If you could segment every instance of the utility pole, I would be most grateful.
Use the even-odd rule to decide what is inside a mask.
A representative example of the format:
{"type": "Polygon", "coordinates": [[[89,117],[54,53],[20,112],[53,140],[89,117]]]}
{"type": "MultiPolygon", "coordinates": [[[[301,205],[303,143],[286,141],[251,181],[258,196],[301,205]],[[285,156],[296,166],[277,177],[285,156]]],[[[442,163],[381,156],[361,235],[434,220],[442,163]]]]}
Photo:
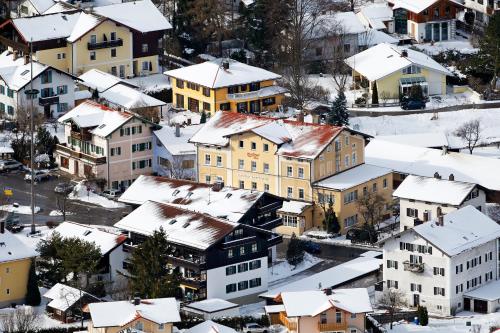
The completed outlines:
{"type": "Polygon", "coordinates": [[[33,60],[32,56],[33,50],[33,43],[31,39],[30,46],[29,54],[30,66],[30,74],[31,78],[30,83],[30,89],[24,92],[30,100],[30,110],[29,114],[30,120],[30,165],[31,179],[30,183],[31,211],[31,234],[34,234],[36,232],[35,221],[35,201],[34,182],[35,178],[34,163],[34,100],[40,91],[33,89],[33,60]]]}

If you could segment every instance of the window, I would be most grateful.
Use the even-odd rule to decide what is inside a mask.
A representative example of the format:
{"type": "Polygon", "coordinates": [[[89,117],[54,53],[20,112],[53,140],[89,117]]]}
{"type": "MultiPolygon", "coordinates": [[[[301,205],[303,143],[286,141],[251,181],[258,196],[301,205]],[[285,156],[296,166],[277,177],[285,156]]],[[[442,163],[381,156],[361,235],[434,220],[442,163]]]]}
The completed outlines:
{"type": "Polygon", "coordinates": [[[348,204],[356,200],[357,200],[358,196],[357,191],[357,190],[350,192],[349,192],[345,194],[344,199],[344,204],[348,204]]]}
{"type": "Polygon", "coordinates": [[[210,97],[210,89],[208,88],[203,87],[202,92],[203,90],[203,95],[207,97],[210,97]]]}
{"type": "Polygon", "coordinates": [[[444,268],[434,267],[433,268],[433,275],[439,275],[443,276],[445,275],[444,270],[444,268]]]}
{"type": "Polygon", "coordinates": [[[264,106],[268,106],[276,104],[276,102],[275,97],[269,97],[262,100],[262,105],[264,106]]]}
{"type": "Polygon", "coordinates": [[[114,41],[114,40],[118,39],[116,37],[116,32],[111,32],[110,35],[110,40],[114,41]]]}
{"type": "Polygon", "coordinates": [[[265,173],[269,173],[269,165],[268,163],[264,163],[263,166],[263,172],[265,173]]]}
{"type": "Polygon", "coordinates": [[[244,142],[245,141],[241,140],[239,142],[239,148],[242,148],[240,149],[244,148],[244,142]]]}
{"type": "Polygon", "coordinates": [[[270,190],[269,184],[264,184],[264,190],[265,192],[269,192],[270,190]]]}
{"type": "Polygon", "coordinates": [[[147,53],[148,51],[148,45],[147,43],[143,43],[141,48],[142,52],[143,53],[147,53]]]}
{"type": "Polygon", "coordinates": [[[226,276],[231,275],[237,274],[236,273],[236,266],[232,265],[234,266],[230,266],[226,267],[226,276]]]}
{"type": "Polygon", "coordinates": [[[387,260],[387,268],[391,268],[398,269],[398,261],[392,260],[387,260]]]}
{"type": "Polygon", "coordinates": [[[352,163],[350,164],[355,165],[357,163],[357,159],[356,152],[353,152],[352,155],[352,163]]]}
{"type": "Polygon", "coordinates": [[[60,103],[58,104],[57,105],[57,112],[60,113],[67,112],[69,109],[68,103],[60,103]]]}
{"type": "Polygon", "coordinates": [[[164,324],[162,323],[160,324],[158,324],[158,329],[160,330],[164,330],[164,324]]]}
{"type": "Polygon", "coordinates": [[[117,49],[113,48],[109,51],[111,52],[111,57],[116,57],[116,53],[117,55],[116,51],[116,50],[117,49]]]}
{"type": "Polygon", "coordinates": [[[66,58],[66,54],[64,53],[57,53],[57,59],[59,60],[64,59],[66,58]]]}
{"type": "Polygon", "coordinates": [[[206,184],[210,184],[211,182],[211,176],[210,175],[206,175],[205,178],[205,180],[206,184]]]}
{"type": "Polygon", "coordinates": [[[206,102],[203,102],[203,110],[207,111],[211,111],[211,104],[206,102]]]}
{"type": "Polygon", "coordinates": [[[251,189],[253,190],[257,190],[257,183],[255,182],[251,182],[251,189]]]}
{"type": "Polygon", "coordinates": [[[293,175],[293,167],[291,166],[287,166],[287,175],[288,177],[292,177],[293,175]]]}
{"type": "Polygon", "coordinates": [[[234,283],[226,285],[226,292],[227,294],[232,293],[237,291],[236,286],[236,285],[237,284],[234,283]]]}
{"type": "Polygon", "coordinates": [[[229,249],[227,253],[228,258],[233,258],[234,254],[233,249],[229,249]]]}
{"type": "Polygon", "coordinates": [[[248,289],[248,281],[242,281],[238,282],[238,289],[239,291],[248,289]]]}
{"type": "Polygon", "coordinates": [[[205,165],[210,165],[211,163],[211,155],[207,154],[205,154],[205,165]]]}
{"type": "Polygon", "coordinates": [[[421,73],[421,69],[420,67],[415,65],[411,65],[403,69],[402,72],[404,74],[417,74],[421,73]]]}
{"type": "Polygon", "coordinates": [[[96,35],[91,35],[90,38],[90,42],[91,44],[95,44],[97,43],[97,39],[96,35]]]}
{"type": "Polygon", "coordinates": [[[68,90],[68,89],[67,85],[61,85],[63,86],[58,86],[57,89],[57,93],[58,95],[62,95],[67,94],[68,90]]]}
{"type": "Polygon", "coordinates": [[[344,52],[347,54],[351,53],[350,52],[350,44],[344,44],[344,52]]]}
{"type": "Polygon", "coordinates": [[[12,106],[8,105],[7,108],[7,113],[10,115],[14,115],[14,108],[12,106]]]}
{"type": "Polygon", "coordinates": [[[184,108],[184,96],[180,94],[176,94],[176,106],[179,108],[184,108]]]}
{"type": "Polygon", "coordinates": [[[300,167],[298,169],[298,178],[299,178],[303,179],[304,177],[304,168],[300,167]]]}
{"type": "Polygon", "coordinates": [[[244,181],[239,181],[239,187],[240,189],[244,189],[245,185],[244,186],[244,181]]]}
{"type": "Polygon", "coordinates": [[[217,167],[222,167],[222,156],[218,155],[216,158],[216,163],[217,167]]]}
{"type": "Polygon", "coordinates": [[[293,196],[293,188],[291,187],[287,187],[287,198],[292,198],[293,196]]]}
{"type": "Polygon", "coordinates": [[[239,170],[243,170],[244,168],[244,161],[243,159],[239,159],[238,162],[238,168],[239,170]]]}
{"type": "Polygon", "coordinates": [[[384,178],[383,181],[383,188],[387,188],[387,185],[388,183],[386,178],[384,178]]]}
{"type": "Polygon", "coordinates": [[[221,103],[219,107],[221,109],[219,110],[225,111],[229,111],[230,109],[230,103],[221,103]]]}
{"type": "Polygon", "coordinates": [[[251,150],[256,150],[256,143],[255,142],[251,142],[251,150]]]}
{"type": "Polygon", "coordinates": [[[251,288],[253,288],[261,286],[261,278],[255,278],[250,280],[249,279],[250,287],[251,288]]]}
{"type": "Polygon", "coordinates": [[[255,161],[251,161],[251,171],[256,172],[257,170],[257,162],[255,161]]]}
{"type": "Polygon", "coordinates": [[[179,79],[176,79],[176,87],[178,88],[182,88],[180,89],[184,88],[184,81],[179,79]]]}
{"type": "Polygon", "coordinates": [[[96,53],[95,51],[91,51],[89,54],[89,57],[91,61],[97,60],[96,59],[96,53]]]}
{"type": "Polygon", "coordinates": [[[349,167],[349,156],[347,155],[345,155],[345,166],[346,168],[349,167]]]}
{"type": "Polygon", "coordinates": [[[152,70],[152,67],[151,62],[147,61],[143,61],[142,64],[142,70],[144,71],[148,71],[152,70]]]}
{"type": "Polygon", "coordinates": [[[434,290],[434,295],[438,295],[445,296],[445,289],[440,287],[435,287],[433,288],[434,290]]]}
{"type": "Polygon", "coordinates": [[[52,71],[50,70],[46,70],[46,71],[42,73],[41,78],[41,83],[44,84],[48,83],[52,83],[52,71]]]}
{"type": "Polygon", "coordinates": [[[394,280],[387,280],[386,283],[388,288],[391,288],[398,289],[398,281],[394,280]]]}
{"type": "Polygon", "coordinates": [[[335,318],[336,323],[342,323],[342,311],[341,313],[338,309],[337,311],[336,309],[335,318]]]}
{"type": "Polygon", "coordinates": [[[282,215],[283,225],[285,226],[292,227],[296,228],[297,226],[297,216],[293,216],[285,215],[283,217],[282,215]]]}
{"type": "Polygon", "coordinates": [[[347,228],[353,226],[357,224],[358,217],[356,213],[355,215],[348,217],[344,219],[344,228],[347,228]]]}
{"type": "MultiPolygon", "coordinates": [[[[248,263],[242,263],[238,265],[238,273],[244,272],[248,271],[248,265],[249,267],[248,263]]],[[[244,254],[244,251],[243,253],[239,252],[241,253],[239,254],[244,254]]]]}
{"type": "Polygon", "coordinates": [[[298,190],[298,198],[300,199],[304,199],[304,189],[300,188],[298,190]]]}
{"type": "MultiPolygon", "coordinates": [[[[253,243],[251,247],[251,252],[254,253],[258,251],[258,248],[257,243],[253,243]]],[[[260,264],[260,261],[259,262],[260,264]]]]}
{"type": "Polygon", "coordinates": [[[268,152],[269,150],[269,145],[267,144],[263,144],[263,150],[264,152],[268,152]]]}
{"type": "Polygon", "coordinates": [[[418,217],[418,209],[408,208],[407,209],[406,215],[409,217],[419,218],[418,217]]]}
{"type": "Polygon", "coordinates": [[[373,192],[377,192],[377,183],[373,183],[372,186],[372,190],[373,192]]]}
{"type": "Polygon", "coordinates": [[[0,94],[4,95],[5,93],[5,87],[2,85],[0,85],[0,94]]]}

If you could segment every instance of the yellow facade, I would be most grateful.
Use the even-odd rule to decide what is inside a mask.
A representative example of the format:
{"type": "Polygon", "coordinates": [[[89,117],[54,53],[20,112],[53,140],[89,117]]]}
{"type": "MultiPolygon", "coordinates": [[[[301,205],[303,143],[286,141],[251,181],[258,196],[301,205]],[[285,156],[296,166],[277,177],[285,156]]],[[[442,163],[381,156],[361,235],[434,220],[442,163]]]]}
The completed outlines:
{"type": "MultiPolygon", "coordinates": [[[[187,81],[181,80],[171,77],[173,104],[175,108],[186,109],[197,112],[205,111],[208,114],[213,114],[218,111],[222,110],[234,112],[238,112],[238,103],[247,103],[247,112],[254,113],[259,113],[251,110],[251,103],[258,103],[261,111],[275,111],[282,102],[284,94],[278,94],[262,98],[257,98],[249,96],[245,98],[245,93],[250,91],[248,85],[245,91],[241,91],[241,85],[237,94],[228,94],[228,87],[214,88],[204,87],[187,81]],[[273,99],[272,103],[268,104],[271,99],[273,99]]],[[[275,84],[274,80],[260,81],[260,89],[272,86],[275,84]]]]}
{"type": "Polygon", "coordinates": [[[137,329],[146,333],[172,333],[173,329],[173,325],[170,323],[164,324],[161,328],[159,324],[158,324],[143,318],[139,318],[123,326],[117,327],[94,327],[92,322],[89,322],[88,327],[88,333],[116,333],[124,331],[128,328],[137,329]]]}
{"type": "Polygon", "coordinates": [[[26,258],[15,261],[9,261],[0,263],[0,305],[9,305],[12,303],[22,303],[26,295],[29,272],[31,262],[31,258],[26,258]]]}

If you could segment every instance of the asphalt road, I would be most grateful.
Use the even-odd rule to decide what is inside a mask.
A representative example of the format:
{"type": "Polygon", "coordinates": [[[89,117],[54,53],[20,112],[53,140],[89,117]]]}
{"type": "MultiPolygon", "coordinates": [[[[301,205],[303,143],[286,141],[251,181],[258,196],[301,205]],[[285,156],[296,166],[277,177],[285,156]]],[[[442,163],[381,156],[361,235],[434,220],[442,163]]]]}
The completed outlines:
{"type": "MultiPolygon", "coordinates": [[[[120,220],[126,212],[131,211],[131,208],[110,209],[88,203],[75,200],[67,200],[66,204],[68,215],[66,220],[72,221],[84,224],[112,225],[120,220]]],[[[60,182],[69,181],[63,175],[58,178],[54,177],[52,179],[35,184],[35,205],[40,207],[41,211],[35,215],[35,224],[44,224],[48,221],[62,222],[62,216],[49,216],[50,212],[58,209],[56,194],[54,192],[54,187],[60,182]]],[[[21,171],[14,171],[7,173],[0,173],[0,189],[2,190],[6,187],[12,188],[13,192],[13,196],[9,199],[10,203],[16,202],[20,205],[26,206],[30,206],[30,183],[23,180],[25,173],[21,171]]],[[[24,214],[18,214],[21,223],[31,223],[31,216],[24,214]]]]}

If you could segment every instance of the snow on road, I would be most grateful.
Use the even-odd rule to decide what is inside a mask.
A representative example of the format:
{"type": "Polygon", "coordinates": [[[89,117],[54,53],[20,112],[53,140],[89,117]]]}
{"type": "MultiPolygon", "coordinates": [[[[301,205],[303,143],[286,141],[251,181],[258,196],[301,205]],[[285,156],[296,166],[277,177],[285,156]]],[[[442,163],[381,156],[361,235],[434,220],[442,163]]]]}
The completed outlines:
{"type": "Polygon", "coordinates": [[[69,200],[77,200],[90,203],[101,206],[107,208],[122,208],[126,206],[125,204],[108,199],[105,197],[97,194],[91,191],[87,191],[86,187],[81,181],[75,188],[73,192],[69,196],[69,200]]]}
{"type": "Polygon", "coordinates": [[[278,263],[268,268],[269,283],[283,279],[297,274],[302,272],[323,261],[323,259],[318,258],[311,255],[312,254],[305,253],[303,262],[296,266],[295,267],[289,264],[286,260],[278,263]]]}

